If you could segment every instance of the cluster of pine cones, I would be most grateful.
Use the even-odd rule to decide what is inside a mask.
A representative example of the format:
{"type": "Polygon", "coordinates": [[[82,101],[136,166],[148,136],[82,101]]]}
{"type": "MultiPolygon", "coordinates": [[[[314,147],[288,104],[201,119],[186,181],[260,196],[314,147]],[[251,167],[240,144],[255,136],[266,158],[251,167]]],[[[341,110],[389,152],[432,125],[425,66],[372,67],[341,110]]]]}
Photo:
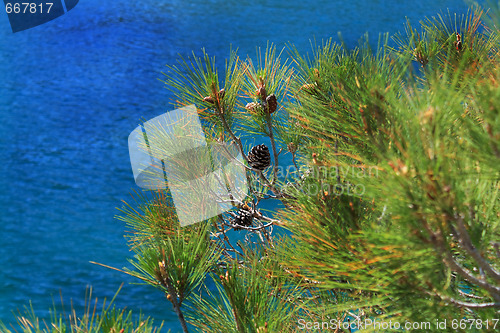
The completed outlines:
{"type": "MultiPolygon", "coordinates": [[[[265,169],[270,166],[271,159],[269,149],[265,144],[260,144],[252,148],[248,154],[248,160],[251,167],[257,170],[261,171],[265,169]]],[[[240,208],[237,213],[233,213],[232,225],[234,230],[239,230],[244,229],[240,227],[247,227],[251,226],[253,221],[253,217],[252,212],[244,208],[240,208]]]]}
{"type": "Polygon", "coordinates": [[[263,108],[267,113],[272,114],[277,110],[278,104],[275,94],[267,95],[267,92],[263,85],[256,92],[256,94],[262,102],[251,102],[246,105],[246,109],[252,113],[256,113],[259,106],[263,108]]]}
{"type": "MultiPolygon", "coordinates": [[[[271,160],[269,149],[265,144],[261,144],[251,148],[251,149],[247,156],[249,164],[252,168],[261,171],[265,170],[266,168],[270,166],[271,160]]],[[[244,229],[241,227],[251,227],[253,220],[252,212],[244,208],[240,208],[237,213],[233,213],[232,225],[234,230],[239,230],[244,229]]],[[[261,105],[271,114],[277,110],[277,100],[274,94],[268,96],[263,87],[259,91],[259,95],[265,102],[261,105]]],[[[250,112],[255,112],[259,104],[255,102],[247,103],[246,107],[250,112]]]]}

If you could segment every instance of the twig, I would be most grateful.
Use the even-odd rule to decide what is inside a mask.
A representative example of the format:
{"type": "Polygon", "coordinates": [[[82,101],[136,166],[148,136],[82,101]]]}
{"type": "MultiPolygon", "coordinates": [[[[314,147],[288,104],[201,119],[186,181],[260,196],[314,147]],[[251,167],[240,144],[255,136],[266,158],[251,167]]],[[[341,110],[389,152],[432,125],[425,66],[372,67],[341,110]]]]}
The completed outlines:
{"type": "MultiPolygon", "coordinates": [[[[231,129],[224,116],[222,111],[217,106],[215,109],[217,115],[221,121],[223,126],[225,130],[230,136],[232,140],[236,143],[240,153],[249,166],[250,164],[248,158],[244,151],[241,139],[237,137],[231,129]]],[[[281,192],[277,190],[274,186],[263,174],[261,170],[251,169],[258,173],[261,179],[278,197],[282,197],[281,192]]],[[[275,154],[275,174],[277,174],[276,161],[277,161],[276,150],[274,143],[274,137],[271,140],[273,147],[273,154],[275,154]]],[[[250,187],[251,181],[247,172],[247,180],[250,187]]]]}
{"type": "Polygon", "coordinates": [[[254,171],[256,171],[263,183],[268,186],[271,191],[279,198],[283,198],[283,194],[267,179],[264,175],[262,170],[258,170],[254,169],[254,171]]]}
{"type": "Polygon", "coordinates": [[[273,225],[274,222],[268,222],[270,223],[261,226],[255,227],[250,227],[237,225],[225,223],[226,226],[231,226],[229,227],[236,228],[251,231],[258,231],[269,227],[273,225]]]}
{"type": "Polygon", "coordinates": [[[233,258],[230,253],[231,252],[233,252],[242,255],[236,249],[232,248],[227,248],[227,247],[223,238],[221,240],[221,234],[223,233],[218,233],[217,236],[219,240],[223,245],[224,246],[220,246],[226,258],[233,259],[233,258]]]}
{"type": "Polygon", "coordinates": [[[442,300],[459,306],[461,307],[470,308],[483,308],[496,307],[500,307],[500,302],[479,303],[472,303],[460,301],[450,297],[438,294],[438,293],[433,294],[431,293],[427,293],[429,294],[438,297],[442,300]]]}
{"type": "Polygon", "coordinates": [[[441,234],[436,233],[432,233],[431,238],[438,252],[441,256],[444,263],[450,268],[455,271],[459,274],[465,279],[472,283],[477,285],[487,290],[496,302],[500,302],[500,288],[497,287],[490,284],[486,281],[478,278],[475,276],[467,269],[458,264],[449,251],[447,251],[441,234]]]}
{"type": "Polygon", "coordinates": [[[177,301],[178,295],[169,278],[165,270],[165,262],[159,262],[159,266],[161,274],[163,278],[161,282],[165,286],[168,291],[168,294],[166,294],[167,299],[171,302],[181,324],[182,329],[184,333],[189,333],[186,322],[182,312],[180,308],[180,303],[183,300],[177,301]]]}
{"type": "Polygon", "coordinates": [[[224,116],[222,111],[217,107],[215,109],[217,115],[221,121],[223,126],[226,131],[231,136],[232,140],[236,143],[241,154],[247,163],[248,163],[248,158],[244,152],[243,146],[241,141],[234,133],[231,129],[224,116]]]}
{"type": "MultiPolygon", "coordinates": [[[[429,225],[425,219],[421,219],[422,225],[428,232],[430,236],[430,240],[433,244],[438,254],[446,265],[452,270],[456,271],[460,276],[466,280],[483,288],[489,293],[496,302],[500,302],[500,288],[490,284],[485,280],[479,278],[473,275],[471,271],[466,268],[462,267],[455,259],[450,252],[446,249],[446,245],[442,235],[440,232],[435,232],[431,229],[429,225]]],[[[417,206],[413,207],[416,211],[417,206]]]]}
{"type": "Polygon", "coordinates": [[[292,161],[294,166],[297,171],[298,173],[299,171],[299,169],[296,163],[296,152],[293,152],[292,155],[292,161]]]}
{"type": "Polygon", "coordinates": [[[270,139],[274,158],[273,175],[273,179],[272,184],[274,184],[277,180],[277,171],[279,162],[278,161],[278,155],[274,138],[274,135],[272,127],[272,120],[271,116],[269,112],[266,112],[266,121],[268,126],[269,134],[270,139]]]}
{"type": "MultiPolygon", "coordinates": [[[[247,155],[245,154],[241,140],[237,137],[231,129],[225,118],[223,114],[223,111],[219,109],[219,104],[215,109],[217,115],[221,121],[224,128],[228,133],[232,139],[236,144],[238,148],[240,153],[249,166],[250,165],[248,159],[247,155]]],[[[247,172],[247,180],[250,187],[251,185],[251,181],[247,172]]]]}
{"type": "Polygon", "coordinates": [[[464,224],[463,218],[458,214],[454,217],[457,223],[458,231],[458,240],[460,244],[466,250],[468,254],[472,256],[481,268],[492,278],[498,282],[500,282],[500,273],[496,271],[493,267],[491,267],[477,250],[473,244],[468,233],[464,224]]]}
{"type": "Polygon", "coordinates": [[[495,307],[499,307],[500,309],[500,302],[496,303],[492,302],[488,303],[469,303],[463,302],[450,298],[446,300],[457,305],[469,308],[482,308],[495,307]]]}
{"type": "Polygon", "coordinates": [[[258,218],[259,219],[263,220],[268,221],[275,224],[282,224],[282,222],[280,220],[272,219],[261,214],[258,218]]]}
{"type": "Polygon", "coordinates": [[[459,289],[458,288],[458,293],[465,297],[476,299],[482,299],[485,297],[482,297],[470,294],[464,292],[459,289]]]}
{"type": "Polygon", "coordinates": [[[275,199],[279,198],[275,195],[261,192],[254,191],[253,194],[255,197],[259,198],[259,202],[261,200],[273,199],[275,199]]]}
{"type": "MultiPolygon", "coordinates": [[[[243,256],[243,254],[234,248],[226,234],[226,231],[224,227],[224,221],[220,214],[218,218],[221,223],[221,227],[220,229],[217,225],[217,222],[215,222],[216,226],[217,229],[222,233],[223,237],[223,243],[225,247],[226,245],[226,243],[230,246],[233,251],[241,256],[243,256]]],[[[228,251],[227,247],[225,250],[228,251]]]]}

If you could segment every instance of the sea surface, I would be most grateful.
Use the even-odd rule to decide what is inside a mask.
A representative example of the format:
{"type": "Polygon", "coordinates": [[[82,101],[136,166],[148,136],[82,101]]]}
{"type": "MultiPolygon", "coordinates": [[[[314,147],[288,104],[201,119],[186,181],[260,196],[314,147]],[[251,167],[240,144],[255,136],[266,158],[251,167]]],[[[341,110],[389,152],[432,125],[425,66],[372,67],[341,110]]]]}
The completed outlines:
{"type": "Polygon", "coordinates": [[[150,119],[171,109],[172,97],[159,80],[166,64],[174,64],[179,55],[187,56],[193,51],[198,54],[203,46],[222,66],[231,46],[238,49],[241,57],[254,56],[256,46],[265,47],[269,41],[281,48],[290,41],[304,54],[310,50],[310,40],[337,39],[340,31],[347,46],[352,46],[367,31],[375,43],[380,32],[394,33],[402,29],[407,16],[415,25],[419,20],[447,10],[464,13],[468,6],[461,0],[387,1],[382,0],[320,1],[206,0],[124,1],[81,0],[77,6],[66,14],[46,24],[13,34],[6,15],[0,12],[0,320],[9,325],[15,322],[13,313],[30,303],[41,318],[48,319],[53,301],[58,305],[60,292],[68,309],[71,298],[77,312],[82,310],[86,288],[92,285],[94,297],[111,299],[123,282],[116,304],[165,322],[165,326],[175,332],[180,331],[175,315],[162,294],[151,287],[129,284],[136,281],[119,272],[94,265],[93,261],[116,267],[128,266],[127,260],[130,256],[124,237],[126,227],[115,218],[122,199],[129,200],[131,192],[137,189],[133,179],[128,152],[127,137],[142,119],[150,119]]]}

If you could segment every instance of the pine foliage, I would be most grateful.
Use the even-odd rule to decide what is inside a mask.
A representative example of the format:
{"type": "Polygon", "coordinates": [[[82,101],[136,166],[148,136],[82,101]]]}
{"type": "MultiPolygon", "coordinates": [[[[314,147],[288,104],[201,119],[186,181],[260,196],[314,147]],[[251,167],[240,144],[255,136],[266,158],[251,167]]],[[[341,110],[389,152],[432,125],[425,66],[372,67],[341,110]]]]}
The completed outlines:
{"type": "MultiPolygon", "coordinates": [[[[289,60],[271,44],[263,53],[258,49],[256,61],[240,59],[232,50],[223,71],[205,51],[200,58],[194,55],[167,69],[163,83],[176,95],[175,106],[196,105],[209,141],[234,144],[243,158],[250,192],[242,202],[232,198],[234,210],[188,227],[180,227],[168,190],[136,195],[136,203],[123,206],[120,217],[130,228],[129,245],[135,256],[131,261],[134,268],[121,270],[159,289],[173,306],[185,333],[193,329],[203,332],[291,332],[320,329],[347,333],[367,322],[399,323],[382,331],[399,331],[408,323],[429,323],[424,331],[497,331],[500,308],[500,62],[499,7],[493,5],[489,15],[476,5],[463,16],[447,13],[421,21],[418,28],[408,21],[400,35],[381,35],[375,48],[370,45],[367,34],[353,50],[330,40],[313,47],[312,54],[305,57],[292,46],[288,47],[289,60]],[[446,319],[446,328],[436,325],[446,319]]],[[[365,325],[362,331],[381,331],[381,326],[365,325]]]]}
{"type": "MultiPolygon", "coordinates": [[[[208,139],[236,144],[245,161],[251,194],[242,202],[234,200],[235,210],[189,228],[178,228],[169,201],[145,200],[140,213],[129,207],[123,219],[132,227],[136,271],[127,271],[164,291],[180,318],[202,332],[294,332],[306,328],[334,328],[347,332],[365,322],[430,323],[426,331],[470,331],[474,329],[494,331],[500,307],[500,170],[500,89],[498,17],[488,17],[480,7],[472,7],[466,15],[443,14],[422,21],[417,29],[408,20],[403,33],[394,36],[382,35],[374,49],[365,35],[354,50],[330,40],[314,47],[311,55],[303,56],[292,46],[288,49],[292,59],[283,61],[283,54],[270,45],[255,63],[250,59],[242,60],[232,52],[220,80],[215,60],[204,53],[169,69],[164,82],[178,97],[178,106],[196,104],[204,121],[208,139]],[[288,154],[294,171],[283,174],[283,154],[288,154]],[[263,140],[253,147],[244,141],[248,134],[263,140]],[[270,212],[260,207],[267,202],[278,208],[270,212]],[[445,319],[448,323],[445,328],[436,325],[445,319]],[[275,229],[288,230],[280,236],[275,229]]],[[[366,331],[381,330],[375,326],[360,327],[366,331]]]]}
{"type": "Polygon", "coordinates": [[[121,287],[109,303],[105,300],[100,305],[97,299],[92,300],[92,288],[87,289],[85,301],[85,308],[84,313],[79,313],[71,306],[70,311],[66,313],[63,303],[63,309],[59,312],[55,306],[50,312],[51,317],[49,322],[41,321],[34,311],[32,306],[26,307],[23,312],[19,311],[17,318],[17,327],[9,329],[7,326],[0,322],[0,332],[5,333],[79,333],[83,332],[88,333],[100,333],[104,332],[115,333],[160,333],[163,325],[155,326],[151,318],[145,318],[142,314],[138,316],[125,309],[117,309],[113,303],[121,288],[121,287]]]}

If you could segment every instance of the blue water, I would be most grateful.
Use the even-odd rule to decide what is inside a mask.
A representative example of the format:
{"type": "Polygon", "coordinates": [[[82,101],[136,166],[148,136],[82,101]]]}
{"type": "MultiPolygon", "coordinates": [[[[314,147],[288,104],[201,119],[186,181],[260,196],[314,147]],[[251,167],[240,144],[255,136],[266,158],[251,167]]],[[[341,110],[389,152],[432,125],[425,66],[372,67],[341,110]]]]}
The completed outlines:
{"type": "Polygon", "coordinates": [[[187,55],[204,47],[222,63],[231,45],[239,48],[240,55],[254,55],[256,46],[265,46],[268,40],[280,46],[292,41],[302,53],[309,51],[309,40],[314,37],[318,40],[336,36],[341,31],[346,43],[352,46],[365,31],[370,31],[375,42],[378,32],[394,33],[402,28],[406,15],[414,22],[443,10],[464,12],[467,6],[461,1],[444,0],[398,1],[355,0],[351,1],[263,1],[259,0],[133,1],[116,0],[112,1],[82,0],[73,10],[51,22],[16,34],[12,34],[6,14],[0,15],[0,319],[8,324],[14,322],[12,312],[32,302],[35,311],[43,318],[47,318],[49,308],[61,291],[67,304],[72,297],[77,310],[81,309],[86,287],[92,284],[94,296],[111,298],[122,282],[126,282],[117,300],[117,304],[167,322],[166,326],[177,332],[180,328],[171,309],[160,292],[146,286],[129,285],[133,280],[120,273],[88,263],[94,261],[117,267],[126,266],[129,254],[124,237],[125,226],[114,218],[121,200],[130,198],[129,194],[135,187],[129,163],[127,137],[142,117],[149,119],[169,110],[172,97],[158,80],[165,64],[173,64],[178,54],[187,55]]]}

